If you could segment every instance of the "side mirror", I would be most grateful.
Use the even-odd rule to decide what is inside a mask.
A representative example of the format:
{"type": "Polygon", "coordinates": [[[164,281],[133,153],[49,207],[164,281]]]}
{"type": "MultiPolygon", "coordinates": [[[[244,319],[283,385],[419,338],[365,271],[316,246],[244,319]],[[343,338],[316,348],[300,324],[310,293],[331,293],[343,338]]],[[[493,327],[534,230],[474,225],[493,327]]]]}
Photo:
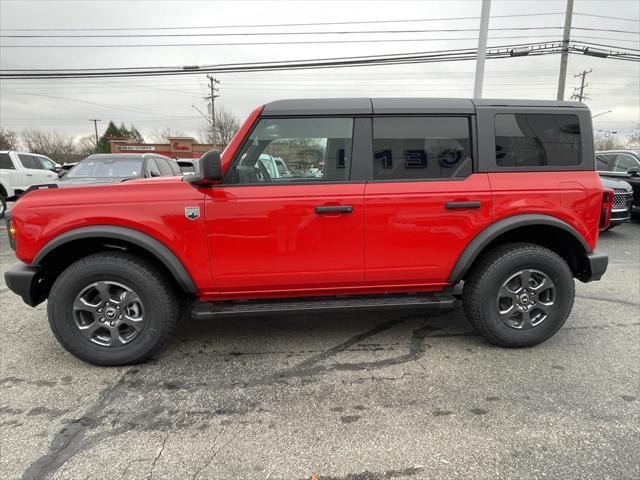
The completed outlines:
{"type": "Polygon", "coordinates": [[[628,175],[629,174],[632,176],[639,176],[639,171],[638,167],[634,167],[627,170],[628,175]]]}
{"type": "Polygon", "coordinates": [[[189,175],[185,180],[195,186],[209,186],[220,183],[223,179],[222,174],[220,152],[216,150],[212,150],[205,153],[199,160],[199,171],[197,175],[189,175]]]}

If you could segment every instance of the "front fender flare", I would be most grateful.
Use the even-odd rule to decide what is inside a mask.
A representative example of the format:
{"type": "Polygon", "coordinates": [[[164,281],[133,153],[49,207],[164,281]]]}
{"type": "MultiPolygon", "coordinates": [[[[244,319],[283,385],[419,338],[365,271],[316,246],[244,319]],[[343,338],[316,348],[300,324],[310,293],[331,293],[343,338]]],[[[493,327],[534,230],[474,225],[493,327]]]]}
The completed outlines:
{"type": "Polygon", "coordinates": [[[455,284],[462,280],[476,259],[488,244],[501,235],[516,228],[533,225],[545,225],[559,228],[569,233],[581,244],[584,249],[584,253],[590,252],[590,248],[582,236],[569,224],[553,216],[538,214],[523,214],[502,219],[481,231],[465,248],[455,265],[448,279],[448,283],[455,284]]]}
{"type": "Polygon", "coordinates": [[[93,225],[95,226],[82,227],[65,232],[51,240],[41,249],[33,260],[31,266],[37,267],[41,264],[47,255],[57,248],[65,244],[79,239],[98,238],[104,238],[122,240],[138,246],[152,255],[163,264],[176,280],[178,284],[186,293],[197,294],[197,288],[186,268],[173,252],[161,242],[147,234],[131,228],[108,225],[93,225]]]}

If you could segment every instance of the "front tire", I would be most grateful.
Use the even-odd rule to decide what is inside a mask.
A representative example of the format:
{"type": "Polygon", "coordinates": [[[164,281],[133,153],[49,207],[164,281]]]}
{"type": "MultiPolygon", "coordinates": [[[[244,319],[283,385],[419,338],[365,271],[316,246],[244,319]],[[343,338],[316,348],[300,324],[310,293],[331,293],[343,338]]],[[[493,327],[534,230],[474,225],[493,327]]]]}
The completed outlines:
{"type": "Polygon", "coordinates": [[[48,301],[48,317],[51,328],[55,336],[65,349],[78,358],[91,364],[112,366],[138,363],[146,360],[161,348],[169,338],[178,319],[179,309],[175,291],[163,273],[154,264],[138,256],[121,252],[104,252],[91,255],[76,262],[63,271],[52,286],[48,301]]]}
{"type": "Polygon", "coordinates": [[[7,205],[4,196],[0,195],[0,219],[4,218],[7,207],[7,205]]]}
{"type": "Polygon", "coordinates": [[[512,243],[500,246],[484,255],[473,268],[465,283],[463,294],[463,305],[468,320],[477,331],[495,345],[506,347],[528,347],[541,343],[555,334],[563,325],[572,309],[575,293],[573,275],[567,263],[553,251],[535,244],[519,243],[512,243]]]}

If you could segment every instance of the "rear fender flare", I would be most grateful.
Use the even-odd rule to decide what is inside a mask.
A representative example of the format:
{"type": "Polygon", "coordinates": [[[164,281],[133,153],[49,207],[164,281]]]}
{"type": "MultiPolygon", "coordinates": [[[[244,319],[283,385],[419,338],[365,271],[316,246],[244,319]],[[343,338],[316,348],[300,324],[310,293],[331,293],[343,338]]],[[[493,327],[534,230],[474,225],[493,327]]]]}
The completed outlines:
{"type": "Polygon", "coordinates": [[[559,228],[571,234],[582,245],[585,254],[590,252],[590,248],[582,236],[569,224],[557,218],[548,215],[534,214],[522,214],[503,219],[489,226],[476,235],[470,243],[465,248],[455,265],[448,279],[448,282],[454,284],[462,280],[477,258],[490,243],[501,235],[512,230],[522,227],[533,225],[545,225],[559,228]]]}

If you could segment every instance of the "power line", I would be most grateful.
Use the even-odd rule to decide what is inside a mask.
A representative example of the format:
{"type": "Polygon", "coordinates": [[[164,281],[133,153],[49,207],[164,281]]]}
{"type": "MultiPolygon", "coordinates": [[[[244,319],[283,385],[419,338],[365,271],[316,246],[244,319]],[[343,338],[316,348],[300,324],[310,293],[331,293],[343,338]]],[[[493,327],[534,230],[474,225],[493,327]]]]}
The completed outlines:
{"type": "Polygon", "coordinates": [[[580,13],[574,12],[574,15],[579,16],[598,18],[613,19],[615,20],[628,21],[639,23],[640,23],[640,19],[627,18],[621,17],[592,14],[580,13]]]}
{"type": "MultiPolygon", "coordinates": [[[[12,28],[2,29],[5,31],[130,31],[137,30],[141,31],[160,30],[181,30],[204,29],[237,28],[269,28],[276,27],[309,26],[346,25],[367,24],[408,23],[447,21],[466,20],[476,20],[480,18],[479,16],[469,16],[467,17],[450,17],[411,19],[397,19],[350,21],[313,22],[301,23],[261,24],[238,24],[232,25],[198,26],[140,27],[122,27],[118,28],[114,27],[76,28],[12,28]]],[[[547,16],[562,15],[564,12],[552,12],[550,13],[534,13],[503,15],[494,15],[491,19],[502,18],[510,18],[540,16],[547,16]]]]}
{"type": "MultiPolygon", "coordinates": [[[[249,46],[272,45],[294,45],[317,44],[337,44],[362,43],[417,42],[440,41],[475,41],[478,37],[471,37],[449,38],[439,37],[441,38],[410,38],[404,39],[392,38],[370,39],[352,39],[334,40],[282,41],[258,42],[227,42],[205,43],[182,43],[160,44],[98,44],[94,45],[82,44],[47,44],[25,45],[3,45],[2,48],[133,48],[140,47],[144,48],[149,47],[183,47],[187,46],[191,47],[218,46],[249,46]]],[[[492,37],[491,40],[534,38],[543,38],[539,35],[518,35],[516,36],[508,36],[492,37]]],[[[619,41],[631,41],[621,39],[619,41]]]]}
{"type": "MultiPolygon", "coordinates": [[[[478,28],[453,28],[451,29],[414,29],[392,30],[365,30],[355,31],[345,30],[339,31],[269,32],[208,33],[183,33],[161,34],[128,34],[106,35],[92,34],[84,35],[67,34],[63,35],[17,34],[0,35],[0,38],[103,38],[148,38],[203,37],[256,36],[261,36],[340,35],[381,34],[406,34],[438,32],[450,33],[459,32],[477,32],[478,28]]],[[[489,28],[488,31],[522,31],[545,30],[558,30],[564,28],[559,26],[538,26],[536,27],[509,27],[489,28]]],[[[615,29],[608,29],[589,27],[573,27],[572,30],[579,30],[640,35],[639,31],[615,29]]]]}
{"type": "MultiPolygon", "coordinates": [[[[405,64],[472,60],[476,58],[476,49],[464,49],[365,56],[286,60],[267,62],[251,62],[198,66],[189,66],[181,68],[154,67],[143,70],[137,69],[110,68],[96,69],[76,69],[28,70],[0,72],[1,79],[67,78],[119,78],[212,73],[231,73],[286,70],[284,71],[326,68],[338,68],[398,64],[405,64]]],[[[530,56],[559,53],[563,45],[558,42],[540,42],[532,44],[506,45],[488,48],[487,59],[510,58],[515,49],[527,48],[526,54],[530,56]]],[[[594,49],[590,44],[574,42],[569,47],[570,53],[580,53],[627,61],[640,61],[640,54],[623,49],[611,50],[594,49]]]]}
{"type": "MultiPolygon", "coordinates": [[[[468,16],[466,17],[444,17],[436,18],[371,20],[293,23],[265,24],[244,24],[222,25],[197,26],[131,27],[96,27],[90,28],[86,27],[66,28],[5,28],[4,31],[64,32],[83,31],[143,31],[166,30],[196,30],[230,28],[263,28],[307,26],[352,25],[402,23],[414,23],[448,21],[475,20],[479,20],[480,16],[468,16]]],[[[552,16],[564,15],[564,12],[547,12],[545,13],[533,13],[502,15],[492,15],[492,19],[508,18],[552,16]]],[[[580,13],[575,12],[574,15],[586,17],[611,19],[623,21],[640,22],[640,19],[636,19],[594,14],[580,13]]]]}

